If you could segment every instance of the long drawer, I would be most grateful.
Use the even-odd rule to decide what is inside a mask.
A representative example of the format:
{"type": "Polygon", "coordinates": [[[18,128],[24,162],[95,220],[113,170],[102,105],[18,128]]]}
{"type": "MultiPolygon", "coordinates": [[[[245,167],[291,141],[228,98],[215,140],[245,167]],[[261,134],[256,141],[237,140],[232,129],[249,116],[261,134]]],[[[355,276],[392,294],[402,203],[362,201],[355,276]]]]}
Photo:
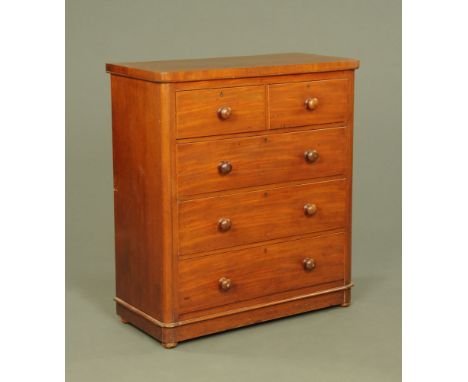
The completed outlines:
{"type": "Polygon", "coordinates": [[[346,127],[278,134],[267,134],[253,137],[218,140],[202,142],[178,144],[176,150],[178,189],[179,195],[190,195],[206,192],[277,183],[343,174],[345,168],[346,154],[346,127]]]}
{"type": "Polygon", "coordinates": [[[336,180],[281,187],[259,191],[243,192],[235,194],[196,199],[179,202],[179,251],[181,255],[230,247],[250,243],[260,242],[266,240],[344,227],[345,223],[347,179],[336,180]]]}
{"type": "Polygon", "coordinates": [[[183,260],[179,261],[179,308],[182,313],[200,310],[282,292],[340,280],[344,279],[344,265],[345,235],[340,233],[312,238],[296,240],[270,245],[261,246],[210,256],[183,260]]]}

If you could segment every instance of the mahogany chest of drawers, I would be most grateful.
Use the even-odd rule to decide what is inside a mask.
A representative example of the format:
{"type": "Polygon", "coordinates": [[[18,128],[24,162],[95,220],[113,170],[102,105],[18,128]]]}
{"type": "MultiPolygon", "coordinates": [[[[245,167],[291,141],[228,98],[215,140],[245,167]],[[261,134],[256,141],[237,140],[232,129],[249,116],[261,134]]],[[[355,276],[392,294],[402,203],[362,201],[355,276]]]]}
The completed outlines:
{"type": "Polygon", "coordinates": [[[207,334],[335,305],[347,306],[350,302],[351,274],[351,203],[354,74],[360,63],[353,59],[294,53],[226,58],[106,64],[111,77],[113,138],[116,268],[116,308],[123,322],[128,322],[159,340],[166,347],[174,347],[178,342],[207,334]]]}

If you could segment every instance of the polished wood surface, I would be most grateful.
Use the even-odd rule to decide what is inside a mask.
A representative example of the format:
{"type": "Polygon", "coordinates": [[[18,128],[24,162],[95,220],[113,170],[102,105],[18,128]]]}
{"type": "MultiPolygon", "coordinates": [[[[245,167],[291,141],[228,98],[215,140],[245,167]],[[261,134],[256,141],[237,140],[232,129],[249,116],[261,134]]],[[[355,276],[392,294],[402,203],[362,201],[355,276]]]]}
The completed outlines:
{"type": "Polygon", "coordinates": [[[181,313],[199,310],[219,305],[224,305],[290,290],[303,288],[307,286],[326,283],[343,279],[343,266],[345,243],[344,233],[308,239],[297,240],[230,252],[212,256],[184,260],[179,263],[179,278],[180,282],[179,307],[181,313]],[[219,289],[218,282],[219,278],[228,278],[231,282],[230,288],[226,290],[219,289]],[[303,262],[307,257],[314,260],[316,267],[312,270],[305,270],[303,262]]]}
{"type": "Polygon", "coordinates": [[[312,131],[308,130],[304,131],[279,134],[266,134],[245,138],[238,138],[190,143],[179,143],[176,147],[178,190],[180,195],[189,195],[254,186],[325,177],[343,174],[345,169],[346,127],[341,127],[312,131]],[[317,159],[311,163],[306,160],[304,155],[307,150],[317,150],[317,159]],[[221,173],[218,167],[221,162],[228,162],[231,166],[231,170],[226,174],[221,173]]]}
{"type": "Polygon", "coordinates": [[[158,86],[149,82],[137,81],[114,76],[111,83],[112,92],[113,148],[115,225],[116,295],[124,300],[158,318],[163,318],[163,259],[157,254],[164,249],[164,228],[162,208],[164,190],[160,187],[164,170],[161,156],[160,131],[158,122],[160,98],[161,94],[158,86]]]}
{"type": "Polygon", "coordinates": [[[262,86],[251,86],[247,87],[240,87],[184,91],[176,93],[177,138],[182,138],[217,135],[261,130],[265,129],[266,113],[266,88],[262,86]],[[223,107],[229,108],[230,112],[229,116],[224,118],[220,117],[219,113],[223,107]]]}
{"type": "Polygon", "coordinates": [[[346,179],[288,186],[241,193],[183,201],[179,205],[179,251],[181,255],[229,247],[271,239],[327,230],[345,227],[345,217],[346,203],[345,199],[346,179]],[[307,203],[314,203],[319,208],[314,216],[305,216],[304,207],[307,203]],[[218,221],[223,218],[231,219],[232,227],[223,233],[218,227],[218,221]]]}
{"type": "Polygon", "coordinates": [[[123,305],[117,303],[116,310],[119,315],[126,318],[133,325],[141,329],[151,336],[162,342],[164,347],[170,343],[172,348],[176,346],[178,342],[201,336],[233,329],[249,325],[257,324],[262,322],[332,306],[340,305],[343,300],[343,290],[348,290],[352,286],[348,286],[343,289],[336,291],[332,289],[328,290],[323,290],[324,293],[314,294],[302,296],[298,295],[293,299],[276,301],[274,305],[268,304],[259,305],[246,310],[242,309],[223,315],[216,315],[205,317],[199,320],[191,321],[172,327],[162,327],[156,323],[148,319],[147,315],[141,315],[123,305]]]}
{"type": "Polygon", "coordinates": [[[271,76],[317,72],[325,72],[357,69],[360,61],[353,59],[302,53],[285,53],[283,54],[271,54],[251,56],[225,57],[159,61],[106,64],[106,70],[110,73],[152,81],[161,82],[193,81],[264,76],[271,76]]]}
{"type": "Polygon", "coordinates": [[[116,257],[116,308],[123,322],[128,322],[156,338],[167,348],[194,337],[334,305],[349,306],[351,282],[351,214],[354,69],[358,67],[358,61],[310,55],[264,55],[263,56],[106,66],[111,75],[112,95],[116,257]]]}
{"type": "Polygon", "coordinates": [[[271,128],[280,128],[337,122],[345,121],[347,117],[347,104],[348,100],[347,96],[349,89],[349,81],[345,79],[314,81],[299,83],[276,84],[269,87],[270,107],[270,122],[271,128]],[[311,111],[307,106],[305,101],[311,99],[318,100],[316,105],[311,111]]]}
{"type": "Polygon", "coordinates": [[[172,330],[177,341],[183,341],[197,336],[201,336],[209,334],[259,323],[304,312],[320,309],[340,304],[343,298],[343,292],[331,292],[326,294],[295,300],[272,306],[260,306],[256,309],[225,316],[218,317],[181,326],[170,330],[172,330]]]}

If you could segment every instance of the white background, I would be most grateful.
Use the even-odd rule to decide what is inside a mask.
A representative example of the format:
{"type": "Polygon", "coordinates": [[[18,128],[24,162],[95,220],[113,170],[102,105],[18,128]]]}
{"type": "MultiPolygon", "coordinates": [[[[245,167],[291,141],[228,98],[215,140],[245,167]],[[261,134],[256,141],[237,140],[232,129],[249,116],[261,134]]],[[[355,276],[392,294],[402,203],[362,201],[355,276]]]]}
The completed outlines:
{"type": "Polygon", "coordinates": [[[64,4],[59,1],[1,1],[0,7],[0,208],[0,346],[2,351],[0,363],[0,380],[5,382],[22,381],[64,381],[64,161],[64,4]]]}
{"type": "MultiPolygon", "coordinates": [[[[468,125],[466,114],[468,107],[468,78],[466,74],[468,37],[467,13],[464,1],[449,0],[445,1],[413,0],[403,2],[403,163],[403,381],[467,381],[468,305],[468,245],[468,125]]],[[[59,2],[25,1],[0,4],[1,73],[0,142],[0,220],[1,224],[0,256],[1,336],[2,360],[0,370],[0,381],[64,381],[64,175],[64,4],[59,2]]]]}
{"type": "Polygon", "coordinates": [[[468,148],[468,77],[466,73],[468,57],[467,1],[403,1],[403,371],[404,381],[468,381],[467,353],[468,333],[468,148]]]}

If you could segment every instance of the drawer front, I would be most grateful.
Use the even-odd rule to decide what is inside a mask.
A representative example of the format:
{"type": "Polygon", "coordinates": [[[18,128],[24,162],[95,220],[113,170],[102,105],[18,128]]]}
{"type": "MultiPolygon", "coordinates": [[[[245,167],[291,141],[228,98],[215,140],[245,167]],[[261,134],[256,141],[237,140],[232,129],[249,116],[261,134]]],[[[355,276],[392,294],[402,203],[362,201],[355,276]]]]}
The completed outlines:
{"type": "Polygon", "coordinates": [[[183,260],[179,261],[179,307],[182,313],[200,310],[291,290],[327,283],[344,279],[344,265],[345,235],[341,233],[313,238],[297,240],[265,246],[252,248],[199,258],[183,260]]]}
{"type": "Polygon", "coordinates": [[[242,87],[182,91],[176,93],[177,138],[182,138],[206,136],[263,130],[266,125],[266,86],[246,86],[242,87]]]}
{"type": "Polygon", "coordinates": [[[344,227],[346,203],[345,198],[347,181],[343,179],[310,184],[283,187],[260,191],[254,191],[222,196],[211,197],[179,202],[179,254],[187,254],[224,248],[278,238],[344,227]]]}
{"type": "Polygon", "coordinates": [[[343,174],[345,168],[346,148],[346,127],[290,133],[264,135],[246,138],[241,138],[182,144],[178,144],[176,149],[177,163],[178,191],[180,195],[190,195],[199,193],[306,179],[343,174]]]}
{"type": "Polygon", "coordinates": [[[279,128],[301,126],[316,124],[321,124],[346,121],[347,117],[347,106],[348,80],[344,79],[338,79],[334,80],[326,80],[284,84],[271,85],[269,89],[270,101],[270,128],[279,128]]]}

